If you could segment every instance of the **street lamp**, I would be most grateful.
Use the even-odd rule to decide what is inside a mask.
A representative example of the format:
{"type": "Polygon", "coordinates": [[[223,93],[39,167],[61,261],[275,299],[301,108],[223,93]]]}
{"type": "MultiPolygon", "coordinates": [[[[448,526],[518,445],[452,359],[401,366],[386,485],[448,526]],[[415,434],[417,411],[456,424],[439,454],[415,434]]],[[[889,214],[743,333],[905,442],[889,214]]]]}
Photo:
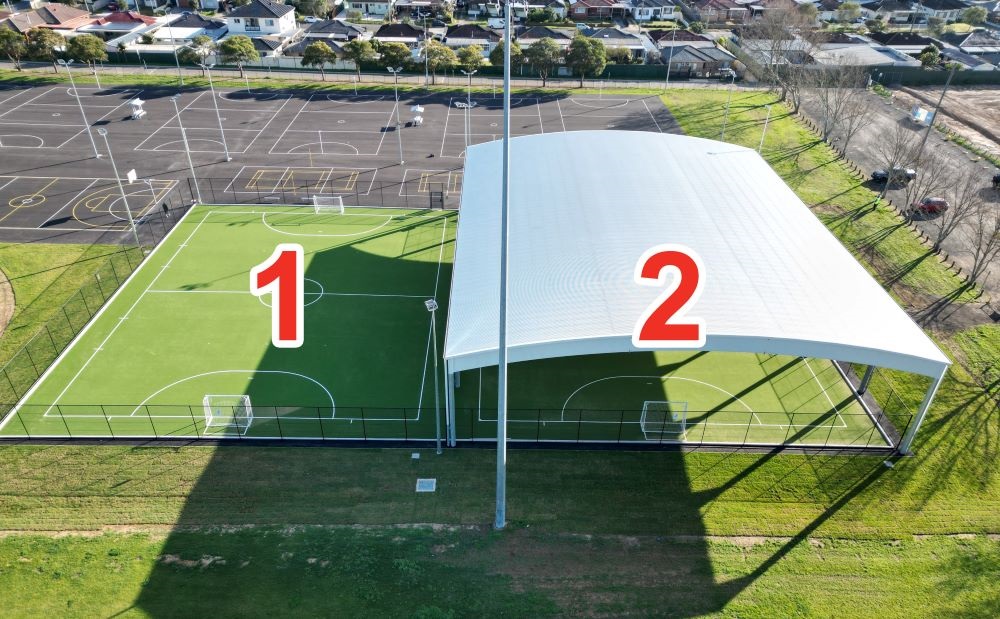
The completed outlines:
{"type": "Polygon", "coordinates": [[[736,77],[736,73],[733,69],[732,74],[732,79],[729,90],[729,95],[727,99],[727,103],[725,111],[724,120],[720,137],[720,141],[724,140],[725,133],[726,129],[732,96],[734,86],[736,77]]]}
{"type": "Polygon", "coordinates": [[[429,43],[427,25],[427,19],[426,14],[423,20],[424,24],[424,30],[423,34],[424,38],[424,46],[425,68],[425,89],[429,87],[429,64],[428,47],[429,43]]]}
{"type": "Polygon", "coordinates": [[[128,203],[127,198],[113,155],[110,145],[106,129],[98,127],[97,132],[103,138],[108,151],[108,155],[113,169],[114,175],[119,187],[121,198],[123,202],[129,223],[131,227],[136,241],[137,247],[141,248],[141,244],[138,235],[136,226],[128,203]]]}
{"type": "Polygon", "coordinates": [[[172,32],[172,20],[167,23],[168,33],[169,38],[170,36],[170,42],[173,52],[177,69],[179,81],[179,85],[182,86],[184,85],[183,78],[176,46],[174,38],[172,32]]]}
{"type": "Polygon", "coordinates": [[[672,40],[670,50],[668,57],[668,62],[666,76],[664,86],[664,93],[669,86],[670,73],[672,66],[672,58],[673,52],[675,45],[677,28],[676,23],[672,32],[672,40]]]}
{"type": "Polygon", "coordinates": [[[206,64],[202,63],[198,63],[198,66],[205,70],[209,81],[211,94],[218,122],[227,162],[233,161],[228,149],[220,112],[217,101],[217,99],[211,74],[211,69],[215,66],[214,63],[206,64]]]}
{"type": "Polygon", "coordinates": [[[75,82],[70,69],[73,60],[68,60],[58,59],[57,62],[66,68],[68,74],[71,82],[71,86],[78,104],[82,119],[88,136],[91,142],[95,158],[101,158],[102,156],[98,150],[91,130],[91,126],[87,120],[84,108],[78,91],[75,86],[75,82]]]}
{"type": "Polygon", "coordinates": [[[402,71],[402,67],[393,68],[389,67],[387,69],[394,77],[395,106],[396,120],[396,131],[398,139],[400,165],[404,165],[403,147],[402,143],[401,126],[399,112],[398,81],[398,74],[402,71]]]}
{"type": "Polygon", "coordinates": [[[759,145],[757,151],[759,155],[762,151],[762,149],[768,126],[770,114],[771,114],[771,105],[766,105],[767,113],[759,145]]]}
{"type": "Polygon", "coordinates": [[[434,363],[434,386],[436,437],[436,452],[439,456],[442,452],[441,443],[441,429],[439,400],[438,353],[436,333],[436,312],[438,305],[435,299],[429,299],[424,302],[426,308],[431,314],[434,363]]]}
{"type": "Polygon", "coordinates": [[[177,120],[181,131],[182,139],[189,166],[190,174],[194,185],[196,198],[199,203],[203,203],[200,191],[200,187],[196,177],[190,150],[185,131],[182,121],[178,104],[179,94],[169,97],[174,106],[177,120]]]}
{"type": "Polygon", "coordinates": [[[463,69],[460,71],[468,77],[467,96],[467,102],[465,113],[465,144],[467,150],[469,146],[471,127],[471,80],[473,75],[477,73],[477,70],[467,71],[463,69]]]}

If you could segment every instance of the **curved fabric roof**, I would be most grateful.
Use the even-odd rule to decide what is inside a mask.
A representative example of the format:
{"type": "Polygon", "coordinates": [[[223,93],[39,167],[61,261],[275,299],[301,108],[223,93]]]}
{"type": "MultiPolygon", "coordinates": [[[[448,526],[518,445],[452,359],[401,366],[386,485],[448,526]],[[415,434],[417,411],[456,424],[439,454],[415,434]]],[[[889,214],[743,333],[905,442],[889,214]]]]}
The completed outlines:
{"type": "MultiPolygon", "coordinates": [[[[645,132],[581,131],[518,137],[511,140],[508,331],[509,360],[516,361],[584,354],[634,351],[630,335],[639,316],[663,289],[634,284],[633,272],[637,259],[652,246],[671,242],[686,245],[699,254],[705,267],[702,296],[687,314],[706,320],[706,350],[773,353],[851,361],[935,376],[942,374],[949,360],[796,196],[753,149],[698,138],[645,132]]],[[[452,372],[497,364],[501,141],[470,147],[466,161],[445,350],[452,372]]]]}

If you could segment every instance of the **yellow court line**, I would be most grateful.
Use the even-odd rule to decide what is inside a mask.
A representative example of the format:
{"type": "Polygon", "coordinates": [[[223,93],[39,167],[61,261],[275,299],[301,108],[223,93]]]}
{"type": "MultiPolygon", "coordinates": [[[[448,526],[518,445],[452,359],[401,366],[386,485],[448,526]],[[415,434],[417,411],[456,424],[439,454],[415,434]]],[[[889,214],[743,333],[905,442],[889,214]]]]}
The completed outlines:
{"type": "MultiPolygon", "coordinates": [[[[349,172],[346,178],[341,177],[336,180],[339,181],[343,181],[339,187],[334,187],[335,189],[343,191],[354,191],[361,173],[357,171],[343,170],[345,172],[349,172]]],[[[338,173],[342,170],[336,170],[338,173]]],[[[332,173],[335,170],[331,170],[332,173]]]]}
{"type": "Polygon", "coordinates": [[[264,174],[265,170],[257,170],[251,178],[245,185],[245,189],[256,189],[260,177],[264,174]]]}
{"type": "Polygon", "coordinates": [[[463,172],[451,172],[449,176],[449,185],[446,193],[456,193],[460,192],[460,187],[462,180],[463,172]]]}
{"type": "MultiPolygon", "coordinates": [[[[40,204],[44,202],[46,197],[43,192],[58,181],[62,179],[62,177],[55,177],[41,189],[30,194],[25,194],[25,196],[19,196],[17,197],[34,196],[39,196],[43,199],[37,203],[40,204]]],[[[7,203],[11,211],[0,217],[0,223],[13,214],[18,210],[22,208],[29,208],[36,205],[36,203],[18,206],[11,205],[7,203]]]]}

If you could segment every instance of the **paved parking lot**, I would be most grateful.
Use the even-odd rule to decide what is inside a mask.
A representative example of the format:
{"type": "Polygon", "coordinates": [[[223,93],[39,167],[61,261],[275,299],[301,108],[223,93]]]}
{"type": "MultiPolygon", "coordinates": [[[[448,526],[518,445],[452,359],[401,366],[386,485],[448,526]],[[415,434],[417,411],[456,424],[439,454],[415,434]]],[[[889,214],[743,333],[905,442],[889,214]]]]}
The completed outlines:
{"type": "MultiPolygon", "coordinates": [[[[92,241],[95,234],[126,232],[124,201],[137,218],[180,196],[188,199],[200,192],[204,202],[245,203],[307,202],[313,196],[344,196],[345,203],[378,206],[427,206],[432,195],[442,196],[448,206],[458,206],[466,145],[498,139],[502,132],[502,98],[476,95],[468,108],[464,96],[402,92],[398,104],[393,95],[243,90],[207,91],[115,86],[110,88],[80,87],[79,93],[64,85],[0,90],[0,241],[92,241]],[[125,184],[126,201],[121,199],[105,137],[120,177],[135,169],[136,182],[125,184]],[[143,100],[144,118],[132,120],[130,101],[143,100]],[[92,127],[93,145],[86,132],[87,123],[92,127]],[[185,139],[191,154],[190,166],[185,151],[185,139]],[[190,181],[192,166],[199,186],[190,181]]],[[[515,98],[512,102],[512,136],[558,131],[617,129],[679,133],[677,125],[657,96],[639,97],[586,95],[579,97],[515,98]]]]}

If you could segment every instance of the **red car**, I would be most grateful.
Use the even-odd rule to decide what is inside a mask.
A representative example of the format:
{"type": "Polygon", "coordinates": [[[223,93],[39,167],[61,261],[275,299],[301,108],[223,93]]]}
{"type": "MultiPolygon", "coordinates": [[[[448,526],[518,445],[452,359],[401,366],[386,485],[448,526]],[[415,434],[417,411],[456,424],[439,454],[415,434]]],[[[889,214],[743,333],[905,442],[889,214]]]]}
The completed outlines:
{"type": "Polygon", "coordinates": [[[937,214],[946,211],[950,205],[944,198],[928,197],[911,204],[911,208],[916,212],[927,214],[937,214]]]}

